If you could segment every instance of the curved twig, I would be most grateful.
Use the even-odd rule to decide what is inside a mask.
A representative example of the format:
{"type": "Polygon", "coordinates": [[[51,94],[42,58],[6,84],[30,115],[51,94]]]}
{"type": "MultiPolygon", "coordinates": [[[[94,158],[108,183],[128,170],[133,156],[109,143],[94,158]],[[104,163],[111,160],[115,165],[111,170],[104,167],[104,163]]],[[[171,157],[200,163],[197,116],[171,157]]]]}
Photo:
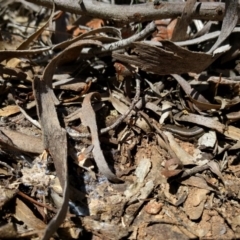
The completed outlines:
{"type": "Polygon", "coordinates": [[[103,134],[116,127],[128,116],[135,106],[138,101],[139,101],[140,95],[140,82],[141,82],[138,74],[136,73],[135,72],[136,82],[136,93],[134,98],[128,110],[128,111],[118,118],[116,122],[115,122],[110,126],[107,127],[100,130],[100,133],[103,134]]]}
{"type": "Polygon", "coordinates": [[[147,25],[145,29],[144,29],[140,32],[126,39],[119,40],[119,41],[108,44],[103,45],[103,47],[99,49],[100,48],[95,49],[91,48],[86,48],[82,49],[81,54],[85,54],[93,56],[97,56],[96,55],[108,52],[111,52],[126,47],[132,43],[136,41],[139,41],[145,38],[157,29],[156,28],[155,24],[153,21],[147,25]]]}

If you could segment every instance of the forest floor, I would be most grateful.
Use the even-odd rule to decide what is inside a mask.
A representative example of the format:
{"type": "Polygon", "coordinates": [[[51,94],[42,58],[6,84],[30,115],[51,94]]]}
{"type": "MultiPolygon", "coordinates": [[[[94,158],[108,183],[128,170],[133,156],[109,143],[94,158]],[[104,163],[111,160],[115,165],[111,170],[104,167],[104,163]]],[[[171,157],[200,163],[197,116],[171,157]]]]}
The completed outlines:
{"type": "MultiPolygon", "coordinates": [[[[240,182],[239,178],[240,118],[240,87],[239,44],[240,30],[237,26],[238,18],[237,1],[232,1],[226,6],[223,21],[213,21],[206,19],[194,19],[197,10],[219,5],[218,12],[226,5],[217,1],[192,1],[182,2],[183,16],[140,21],[137,14],[129,21],[105,18],[99,13],[99,18],[87,14],[81,15],[43,7],[26,1],[1,1],[0,28],[0,227],[0,239],[90,239],[94,240],[123,239],[165,240],[170,239],[240,239],[240,182]]],[[[136,9],[152,8],[151,12],[174,8],[174,3],[155,1],[136,5],[136,9]]],[[[133,10],[132,6],[107,4],[100,1],[97,5],[99,9],[105,4],[106,8],[119,9],[123,15],[133,10]]],[[[85,7],[96,2],[89,0],[85,7]]]]}

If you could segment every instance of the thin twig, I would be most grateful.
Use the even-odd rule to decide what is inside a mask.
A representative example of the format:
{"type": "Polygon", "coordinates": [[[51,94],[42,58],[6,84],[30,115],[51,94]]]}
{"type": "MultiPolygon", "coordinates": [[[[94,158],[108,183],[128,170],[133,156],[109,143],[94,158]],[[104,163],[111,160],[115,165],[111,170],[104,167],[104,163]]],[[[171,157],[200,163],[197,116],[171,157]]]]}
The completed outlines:
{"type": "Polygon", "coordinates": [[[116,127],[128,116],[135,106],[138,101],[139,101],[140,95],[140,76],[136,73],[135,72],[136,82],[136,91],[135,96],[127,112],[117,119],[115,123],[112,124],[112,125],[100,130],[100,133],[103,134],[109,131],[110,130],[114,129],[116,127]]]}
{"type": "MultiPolygon", "coordinates": [[[[202,42],[211,40],[218,37],[221,31],[213,31],[215,32],[207,33],[199,37],[197,37],[193,39],[191,39],[184,41],[175,42],[175,45],[180,46],[188,46],[202,43],[202,42]]],[[[162,44],[161,43],[147,40],[144,41],[144,42],[151,45],[156,46],[160,46],[161,48],[162,44]]],[[[233,29],[232,33],[240,32],[240,27],[237,27],[233,29]]]]}
{"type": "Polygon", "coordinates": [[[35,126],[40,129],[41,129],[41,127],[40,123],[36,120],[35,120],[29,116],[23,108],[22,108],[17,104],[21,112],[25,117],[25,118],[29,121],[35,126]]]}
{"type": "MultiPolygon", "coordinates": [[[[121,124],[123,120],[127,117],[136,105],[138,103],[140,96],[140,81],[141,83],[140,76],[136,73],[135,72],[136,82],[136,91],[135,96],[127,112],[125,113],[116,120],[112,125],[107,127],[100,130],[100,134],[103,134],[115,128],[120,124],[121,124]]],[[[76,128],[72,129],[68,127],[66,129],[69,135],[73,137],[74,138],[82,138],[89,137],[92,136],[88,133],[82,133],[76,128]],[[75,132],[79,132],[78,134],[75,132]]]]}
{"type": "Polygon", "coordinates": [[[125,39],[115,42],[108,44],[102,45],[104,46],[100,49],[90,48],[84,48],[81,52],[81,54],[85,54],[90,55],[88,54],[95,56],[102,53],[113,51],[124,48],[128,46],[132,43],[136,41],[139,41],[145,38],[150,34],[154,32],[156,27],[154,22],[151,22],[151,23],[147,25],[145,29],[144,29],[140,32],[126,39],[125,39]]]}
{"type": "Polygon", "coordinates": [[[202,172],[209,169],[210,168],[209,165],[205,164],[206,165],[197,166],[191,169],[185,169],[178,179],[176,180],[179,180],[193,175],[197,173],[202,172]]]}
{"type": "Polygon", "coordinates": [[[38,205],[39,206],[43,207],[55,213],[57,212],[57,209],[54,208],[49,206],[37,201],[36,200],[32,198],[20,191],[17,192],[18,195],[23,197],[34,204],[38,205]]]}

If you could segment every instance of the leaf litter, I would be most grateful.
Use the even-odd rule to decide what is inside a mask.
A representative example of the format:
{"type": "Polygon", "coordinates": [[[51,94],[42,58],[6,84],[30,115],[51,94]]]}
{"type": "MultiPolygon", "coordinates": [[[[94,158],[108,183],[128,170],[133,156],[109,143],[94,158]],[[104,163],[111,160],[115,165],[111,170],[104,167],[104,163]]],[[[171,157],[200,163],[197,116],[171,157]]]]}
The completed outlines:
{"type": "MultiPolygon", "coordinates": [[[[9,2],[8,6],[4,3],[1,11],[0,50],[0,90],[1,94],[0,119],[0,197],[1,214],[0,234],[2,239],[171,239],[236,239],[240,237],[239,202],[239,150],[240,146],[239,79],[239,44],[234,40],[239,37],[237,1],[226,1],[225,10],[222,23],[209,20],[194,19],[197,1],[186,1],[181,15],[177,17],[173,14],[172,18],[141,22],[141,17],[136,15],[130,22],[121,22],[107,18],[101,19],[87,14],[81,15],[55,10],[55,4],[49,9],[25,1],[9,2]]],[[[161,2],[155,1],[146,5],[160,10],[161,2]]],[[[82,1],[79,7],[90,6],[91,2],[82,1]]],[[[146,4],[131,0],[132,4],[146,4]]],[[[219,14],[222,8],[219,4],[219,14]]]]}

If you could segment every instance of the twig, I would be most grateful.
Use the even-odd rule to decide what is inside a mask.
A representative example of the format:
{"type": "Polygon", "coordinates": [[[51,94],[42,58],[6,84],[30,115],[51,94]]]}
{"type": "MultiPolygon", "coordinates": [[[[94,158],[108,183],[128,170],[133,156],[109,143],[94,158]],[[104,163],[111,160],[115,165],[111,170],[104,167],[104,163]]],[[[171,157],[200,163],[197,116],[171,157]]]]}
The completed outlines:
{"type": "Polygon", "coordinates": [[[41,129],[41,127],[40,123],[36,120],[35,120],[29,116],[23,108],[22,108],[17,104],[21,112],[28,121],[29,121],[35,126],[40,129],[41,129]]]}
{"type": "Polygon", "coordinates": [[[127,112],[118,118],[115,123],[112,124],[112,125],[100,130],[100,134],[103,134],[109,131],[110,130],[114,129],[116,127],[128,116],[135,106],[138,101],[139,101],[140,93],[140,76],[136,73],[135,72],[136,82],[136,91],[135,96],[127,112]]]}
{"type": "MultiPolygon", "coordinates": [[[[168,213],[167,215],[172,219],[176,219],[179,224],[175,225],[178,226],[183,226],[188,232],[197,237],[198,236],[195,232],[191,227],[191,226],[188,225],[190,224],[185,223],[185,221],[181,218],[175,213],[174,213],[168,209],[167,211],[168,213]]],[[[180,227],[179,229],[182,233],[186,235],[186,233],[184,233],[180,227]]]]}
{"type": "Polygon", "coordinates": [[[147,25],[147,27],[137,34],[135,34],[132,36],[126,39],[122,40],[109,44],[105,44],[101,49],[87,48],[83,49],[81,52],[81,54],[89,54],[95,56],[98,54],[107,52],[112,51],[110,52],[126,47],[132,43],[136,41],[139,41],[143,39],[153,32],[154,32],[156,27],[154,22],[151,22],[151,23],[147,25]]]}
{"type": "Polygon", "coordinates": [[[179,180],[189,176],[191,176],[197,173],[202,172],[209,169],[210,168],[209,165],[205,164],[206,165],[197,166],[191,169],[185,169],[184,171],[177,180],[179,180]]]}
{"type": "Polygon", "coordinates": [[[20,191],[17,192],[18,195],[23,197],[34,204],[35,204],[42,207],[46,208],[51,211],[55,213],[58,211],[56,209],[42,203],[37,201],[36,200],[32,198],[20,191]]]}
{"type": "MultiPolygon", "coordinates": [[[[89,0],[83,0],[81,4],[77,3],[80,1],[60,0],[54,0],[57,9],[73,13],[84,15],[88,15],[94,17],[105,19],[109,19],[117,21],[121,21],[127,23],[135,21],[139,22],[150,21],[160,19],[171,18],[175,18],[181,15],[185,6],[185,2],[161,2],[157,9],[152,2],[144,4],[137,4],[129,6],[123,5],[113,5],[95,1],[89,0]]],[[[197,2],[193,9],[192,19],[208,20],[217,21],[222,21],[224,15],[225,9],[225,3],[213,2],[204,3],[197,2]]],[[[27,0],[30,2],[50,8],[52,8],[52,0],[27,0]]]]}
{"type": "MultiPolygon", "coordinates": [[[[140,76],[136,73],[135,72],[136,80],[136,91],[135,96],[127,112],[125,113],[117,119],[115,123],[114,123],[110,126],[107,127],[100,130],[100,135],[105,133],[113,129],[118,126],[118,125],[122,123],[122,122],[130,113],[139,101],[140,95],[140,76]]],[[[74,138],[82,138],[89,137],[92,136],[88,133],[82,133],[76,128],[70,129],[72,128],[67,127],[66,129],[69,135],[74,138]],[[75,133],[78,132],[79,132],[79,134],[75,133]],[[73,131],[74,129],[75,131],[75,132],[73,131]]]]}

